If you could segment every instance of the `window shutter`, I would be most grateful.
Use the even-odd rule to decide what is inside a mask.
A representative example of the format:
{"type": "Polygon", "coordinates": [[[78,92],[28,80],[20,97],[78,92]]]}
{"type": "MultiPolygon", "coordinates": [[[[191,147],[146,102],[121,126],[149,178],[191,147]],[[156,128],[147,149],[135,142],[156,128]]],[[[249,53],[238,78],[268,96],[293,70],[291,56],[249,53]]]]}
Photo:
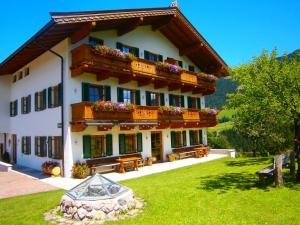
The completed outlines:
{"type": "Polygon", "coordinates": [[[87,135],[84,135],[83,138],[83,155],[84,159],[91,158],[91,136],[87,135]]]}
{"type": "Polygon", "coordinates": [[[178,65],[181,67],[183,67],[183,62],[182,61],[178,61],[178,65]]]}
{"type": "Polygon", "coordinates": [[[160,106],[165,106],[165,100],[164,93],[160,93],[160,106]]]}
{"type": "Polygon", "coordinates": [[[48,139],[48,158],[52,158],[52,137],[49,136],[48,139]]]}
{"type": "Polygon", "coordinates": [[[144,54],[144,58],[148,60],[149,60],[149,51],[146,51],[145,49],[144,54]]]}
{"type": "Polygon", "coordinates": [[[186,140],[186,131],[182,131],[182,140],[183,138],[182,142],[183,146],[186,146],[187,145],[186,140]]]}
{"type": "Polygon", "coordinates": [[[30,113],[31,111],[31,95],[28,95],[28,107],[27,112],[30,113]]]}
{"type": "Polygon", "coordinates": [[[158,55],[158,61],[163,62],[163,56],[162,55],[158,55]]]}
{"type": "Polygon", "coordinates": [[[203,136],[201,128],[199,131],[199,144],[203,144],[203,136]]]}
{"type": "Polygon", "coordinates": [[[118,42],[116,44],[116,48],[122,51],[123,47],[123,44],[118,42]]]}
{"type": "Polygon", "coordinates": [[[137,105],[141,105],[141,101],[140,90],[135,90],[135,104],[137,105]]]}
{"type": "Polygon", "coordinates": [[[38,104],[38,92],[36,92],[35,95],[35,111],[39,111],[38,104]]]}
{"type": "Polygon", "coordinates": [[[60,135],[58,138],[58,146],[57,157],[56,155],[57,159],[62,159],[62,153],[61,155],[62,145],[62,138],[60,135]]]}
{"type": "Polygon", "coordinates": [[[192,141],[193,137],[193,131],[191,129],[189,132],[190,141],[190,145],[193,145],[193,139],[192,141]]]}
{"type": "Polygon", "coordinates": [[[171,147],[173,148],[177,147],[175,145],[175,132],[173,131],[171,131],[171,147]]]}
{"type": "Polygon", "coordinates": [[[119,134],[119,154],[121,155],[125,153],[125,134],[119,134]]]}
{"type": "Polygon", "coordinates": [[[43,110],[47,108],[46,104],[47,102],[47,91],[45,88],[43,91],[43,95],[42,93],[43,97],[43,110]]]}
{"type": "Polygon", "coordinates": [[[52,87],[49,87],[48,90],[48,108],[52,108],[53,107],[52,104],[52,87]]]}
{"type": "Polygon", "coordinates": [[[87,101],[88,103],[89,99],[89,84],[85,83],[82,83],[82,101],[87,101]]]}
{"type": "Polygon", "coordinates": [[[111,87],[109,86],[104,86],[105,101],[111,101],[111,87]]]}
{"type": "Polygon", "coordinates": [[[22,97],[21,100],[21,112],[23,115],[25,111],[24,110],[24,97],[22,97]]]}
{"type": "Polygon", "coordinates": [[[106,156],[112,156],[113,154],[112,138],[112,134],[107,134],[106,137],[106,156]]]}
{"type": "Polygon", "coordinates": [[[199,98],[197,98],[197,108],[200,109],[201,109],[201,99],[199,98]]]}
{"type": "Polygon", "coordinates": [[[43,137],[42,140],[43,138],[43,146],[42,157],[46,157],[47,155],[47,137],[43,137]]]}
{"type": "Polygon", "coordinates": [[[119,87],[117,89],[117,101],[120,102],[124,102],[124,97],[123,88],[119,87]]]}
{"type": "Polygon", "coordinates": [[[62,91],[62,87],[63,89],[62,84],[61,82],[58,86],[58,106],[62,106],[62,101],[63,103],[62,98],[63,100],[62,91]]]}
{"type": "Polygon", "coordinates": [[[13,102],[10,102],[10,115],[12,118],[13,114],[12,110],[13,106],[13,102]]]}
{"type": "Polygon", "coordinates": [[[171,106],[175,105],[173,103],[173,95],[171,94],[169,94],[169,105],[171,106]]]}
{"type": "Polygon", "coordinates": [[[38,155],[38,144],[37,146],[38,138],[40,137],[35,137],[35,155],[38,155]]]}
{"type": "Polygon", "coordinates": [[[147,91],[145,92],[146,96],[146,105],[149,106],[151,105],[151,95],[150,97],[151,93],[152,92],[147,91]]]}
{"type": "Polygon", "coordinates": [[[15,116],[18,115],[18,100],[17,100],[13,103],[15,104],[14,107],[15,109],[14,114],[15,116]]]}
{"type": "Polygon", "coordinates": [[[25,153],[25,151],[24,147],[25,141],[24,142],[25,137],[22,137],[22,145],[21,150],[22,148],[22,153],[25,153]]]}
{"type": "Polygon", "coordinates": [[[138,59],[139,57],[139,48],[134,47],[133,49],[134,53],[134,54],[138,59]]]}
{"type": "Polygon", "coordinates": [[[143,150],[142,134],[143,133],[137,133],[137,152],[142,152],[143,150]]]}
{"type": "Polygon", "coordinates": [[[28,146],[28,154],[31,155],[31,137],[28,137],[28,142],[27,140],[28,146]]]}
{"type": "Polygon", "coordinates": [[[188,108],[191,109],[192,107],[192,99],[189,95],[187,98],[188,104],[188,108]]]}
{"type": "Polygon", "coordinates": [[[181,107],[185,107],[184,98],[183,94],[181,97],[181,107]]]}

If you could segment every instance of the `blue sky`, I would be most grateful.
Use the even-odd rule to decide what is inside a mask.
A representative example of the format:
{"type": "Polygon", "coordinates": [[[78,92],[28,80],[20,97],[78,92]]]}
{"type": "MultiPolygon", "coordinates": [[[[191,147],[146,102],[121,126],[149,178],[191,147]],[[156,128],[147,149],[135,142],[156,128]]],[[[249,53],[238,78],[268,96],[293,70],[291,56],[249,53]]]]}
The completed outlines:
{"type": "MultiPolygon", "coordinates": [[[[226,62],[231,66],[237,66],[250,60],[255,55],[259,55],[263,49],[271,50],[276,46],[280,54],[293,51],[300,48],[300,0],[253,0],[249,1],[233,0],[179,0],[179,5],[182,12],[215,49],[226,62]]],[[[112,9],[154,7],[164,7],[170,5],[171,0],[156,0],[152,1],[140,0],[129,0],[125,1],[113,0],[33,0],[11,0],[1,2],[1,9],[0,18],[1,24],[0,47],[0,63],[19,47],[44,25],[50,20],[49,12],[95,10],[112,9]]]]}

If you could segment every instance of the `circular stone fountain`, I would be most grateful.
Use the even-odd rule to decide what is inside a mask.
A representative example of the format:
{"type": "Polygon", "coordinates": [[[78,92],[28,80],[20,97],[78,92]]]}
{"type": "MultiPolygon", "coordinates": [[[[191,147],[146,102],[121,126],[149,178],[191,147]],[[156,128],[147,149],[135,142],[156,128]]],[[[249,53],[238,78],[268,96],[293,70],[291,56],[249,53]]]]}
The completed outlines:
{"type": "Polygon", "coordinates": [[[122,212],[130,210],[136,206],[136,202],[132,190],[114,182],[106,178],[99,174],[95,174],[95,175],[89,178],[78,185],[69,191],[63,196],[61,200],[60,209],[63,213],[65,218],[68,219],[82,220],[86,219],[105,220],[110,220],[115,217],[122,212]]]}

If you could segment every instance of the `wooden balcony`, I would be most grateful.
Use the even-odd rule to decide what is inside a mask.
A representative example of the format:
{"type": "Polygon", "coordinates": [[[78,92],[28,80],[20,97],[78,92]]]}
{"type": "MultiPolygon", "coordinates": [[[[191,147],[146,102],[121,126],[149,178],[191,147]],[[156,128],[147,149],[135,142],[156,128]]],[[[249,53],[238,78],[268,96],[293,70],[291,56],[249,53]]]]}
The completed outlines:
{"type": "MultiPolygon", "coordinates": [[[[106,124],[110,128],[116,124],[120,124],[125,123],[129,125],[137,123],[143,125],[145,122],[145,126],[149,123],[158,124],[156,125],[149,126],[150,129],[155,127],[159,129],[168,128],[168,127],[175,128],[185,127],[186,128],[192,128],[211,127],[217,125],[217,120],[215,115],[211,115],[207,113],[200,112],[196,109],[190,109],[186,110],[183,114],[177,115],[173,115],[169,113],[161,113],[158,111],[158,107],[152,106],[135,106],[132,111],[94,111],[92,108],[93,103],[89,102],[79,102],[81,103],[72,104],[72,121],[71,123],[72,127],[72,131],[81,131],[85,129],[88,125],[87,124],[92,122],[93,123],[106,124]],[[107,123],[113,123],[110,125],[107,123]]],[[[131,126],[134,127],[135,125],[131,126]]]]}
{"type": "Polygon", "coordinates": [[[158,89],[160,88],[167,87],[171,90],[180,90],[183,92],[192,92],[195,94],[204,94],[212,92],[207,90],[215,90],[215,83],[198,77],[197,73],[187,71],[183,71],[179,73],[173,73],[159,70],[154,62],[143,59],[130,60],[106,55],[102,55],[90,46],[86,44],[84,44],[72,50],[72,65],[71,70],[72,77],[77,77],[84,73],[92,73],[96,75],[97,80],[103,80],[112,77],[118,77],[120,85],[134,80],[138,82],[138,86],[142,86],[150,84],[154,84],[154,88],[158,89]]]}

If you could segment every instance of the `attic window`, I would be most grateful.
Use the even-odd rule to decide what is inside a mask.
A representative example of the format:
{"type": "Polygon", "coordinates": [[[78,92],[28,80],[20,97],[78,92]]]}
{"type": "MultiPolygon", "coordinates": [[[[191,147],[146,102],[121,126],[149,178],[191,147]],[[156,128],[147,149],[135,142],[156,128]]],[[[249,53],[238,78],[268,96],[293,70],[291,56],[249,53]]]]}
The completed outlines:
{"type": "Polygon", "coordinates": [[[14,84],[17,80],[17,75],[15,73],[13,76],[13,81],[12,81],[14,84]]]}
{"type": "Polygon", "coordinates": [[[18,73],[17,80],[21,80],[23,77],[23,71],[19,71],[18,73]]]}
{"type": "Polygon", "coordinates": [[[29,67],[26,67],[24,70],[24,75],[25,77],[29,75],[30,72],[29,67]]]}
{"type": "Polygon", "coordinates": [[[102,39],[97,38],[93,37],[89,37],[89,45],[93,46],[94,47],[99,45],[103,45],[104,43],[102,39]]]}

